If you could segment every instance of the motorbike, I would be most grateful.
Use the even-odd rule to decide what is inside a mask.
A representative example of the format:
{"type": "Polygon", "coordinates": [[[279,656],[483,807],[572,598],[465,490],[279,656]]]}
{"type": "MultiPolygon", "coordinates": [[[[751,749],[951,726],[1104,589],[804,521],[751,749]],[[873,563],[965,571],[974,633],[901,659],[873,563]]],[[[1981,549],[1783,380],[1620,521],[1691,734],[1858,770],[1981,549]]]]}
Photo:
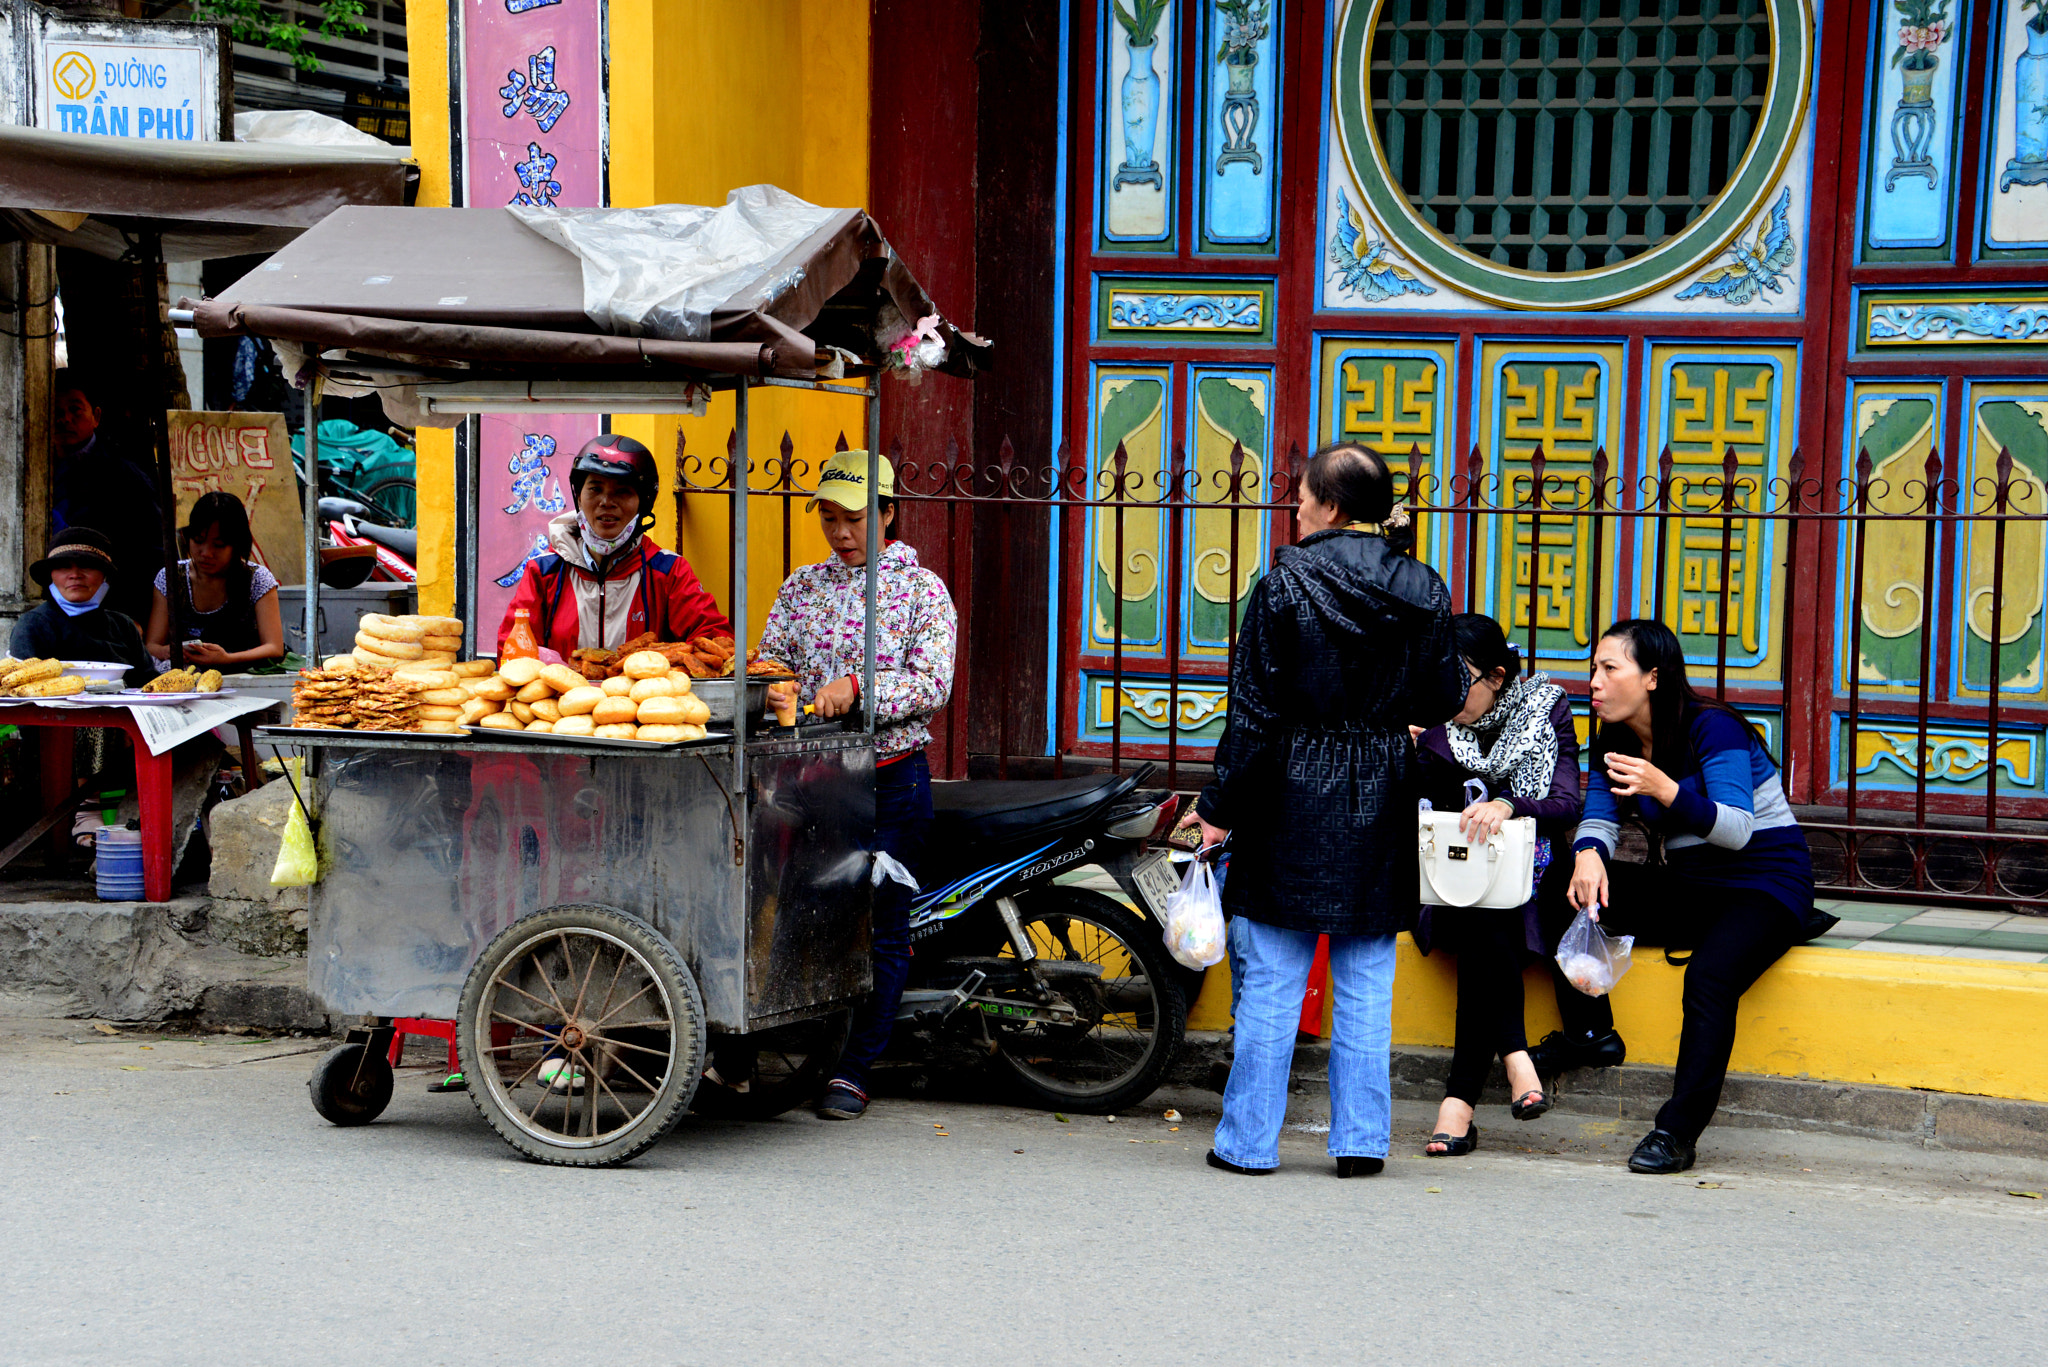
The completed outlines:
{"type": "MultiPolygon", "coordinates": [[[[933,783],[934,816],[920,885],[909,914],[914,957],[888,1058],[963,1050],[990,1063],[1022,1098],[1049,1109],[1108,1114],[1134,1106],[1157,1088],[1183,1042],[1187,1013],[1203,978],[1172,960],[1162,936],[1165,900],[1179,880],[1167,850],[1148,848],[1171,828],[1179,806],[1175,793],[1142,787],[1153,766],[1128,773],[1049,781],[966,781],[933,783]],[[1105,868],[1142,912],[1102,892],[1057,881],[1060,876],[1092,864],[1105,868]]],[[[755,1051],[752,1081],[744,1095],[707,1089],[698,1109],[762,1118],[802,1105],[819,1092],[846,1039],[850,1018],[843,1014],[749,1038],[755,1051]]]]}

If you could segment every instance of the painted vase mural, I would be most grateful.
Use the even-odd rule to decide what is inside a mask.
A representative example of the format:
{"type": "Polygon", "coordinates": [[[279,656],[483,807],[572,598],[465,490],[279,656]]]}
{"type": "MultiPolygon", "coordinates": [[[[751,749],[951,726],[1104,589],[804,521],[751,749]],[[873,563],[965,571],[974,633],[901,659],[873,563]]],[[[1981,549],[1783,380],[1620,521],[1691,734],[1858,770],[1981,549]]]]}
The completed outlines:
{"type": "Polygon", "coordinates": [[[1150,184],[1163,188],[1163,180],[1153,156],[1156,142],[1160,81],[1152,66],[1156,43],[1129,46],[1131,66],[1122,82],[1121,95],[1126,156],[1115,177],[1117,186],[1150,184]]]}
{"type": "Polygon", "coordinates": [[[1934,109],[1933,90],[1941,49],[1951,35],[1947,0],[1895,0],[1901,17],[1897,45],[1890,64],[1901,68],[1902,92],[1890,125],[1895,158],[1883,181],[1887,192],[1903,177],[1923,177],[1931,187],[1938,181],[1931,152],[1937,121],[1934,109]]]}
{"type": "Polygon", "coordinates": [[[2048,182],[2048,29],[2040,26],[2048,21],[2048,10],[2041,11],[2025,28],[2026,51],[2016,59],[2014,80],[2015,134],[2015,155],[2000,174],[1999,188],[2002,193],[2014,185],[2040,185],[2048,182]]]}

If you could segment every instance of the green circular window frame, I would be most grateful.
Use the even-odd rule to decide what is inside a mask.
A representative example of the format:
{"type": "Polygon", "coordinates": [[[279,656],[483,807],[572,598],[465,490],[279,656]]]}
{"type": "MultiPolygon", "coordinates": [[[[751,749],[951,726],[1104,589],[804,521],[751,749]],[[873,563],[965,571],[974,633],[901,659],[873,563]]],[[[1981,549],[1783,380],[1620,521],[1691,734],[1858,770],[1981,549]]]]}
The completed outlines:
{"type": "Polygon", "coordinates": [[[1587,271],[1550,273],[1515,270],[1467,252],[1423,220],[1390,172],[1368,105],[1370,40],[1387,0],[1353,0],[1338,23],[1333,76],[1340,150],[1369,207],[1413,263],[1465,294],[1508,308],[1551,311],[1580,310],[1617,305],[1656,292],[1714,260],[1760,212],[1788,162],[1804,122],[1810,91],[1814,30],[1810,0],[1767,0],[1772,37],[1771,74],[1763,115],[1734,175],[1702,214],[1678,234],[1628,261],[1587,271]]]}

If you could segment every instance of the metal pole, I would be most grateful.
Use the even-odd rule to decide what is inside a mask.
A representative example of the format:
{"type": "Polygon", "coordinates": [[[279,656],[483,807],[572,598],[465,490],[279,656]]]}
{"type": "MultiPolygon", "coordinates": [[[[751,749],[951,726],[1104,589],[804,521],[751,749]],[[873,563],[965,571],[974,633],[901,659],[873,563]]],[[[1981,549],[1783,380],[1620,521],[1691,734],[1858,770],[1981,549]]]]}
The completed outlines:
{"type": "Polygon", "coordinates": [[[879,379],[865,390],[864,407],[868,463],[868,515],[866,525],[866,560],[863,676],[861,696],[864,732],[872,737],[875,731],[874,697],[876,661],[878,579],[881,538],[881,517],[879,506],[880,431],[879,379]]]}
{"type": "Polygon", "coordinates": [[[173,476],[168,427],[168,398],[170,389],[164,342],[154,324],[157,277],[163,266],[161,235],[154,231],[143,234],[140,269],[148,278],[149,307],[130,317],[149,319],[148,374],[152,382],[147,419],[157,482],[167,601],[171,620],[169,663],[171,668],[182,668],[185,625],[189,620],[188,580],[179,572],[176,528],[177,498],[173,476]]]}
{"type": "Polygon", "coordinates": [[[748,722],[748,697],[747,534],[749,475],[748,412],[748,382],[743,377],[735,389],[735,419],[729,461],[731,467],[730,546],[731,566],[730,613],[734,634],[734,719],[732,792],[737,824],[734,834],[734,863],[744,866],[745,811],[747,768],[746,737],[748,722]]]}
{"type": "Polygon", "coordinates": [[[318,631],[319,541],[319,517],[318,412],[323,379],[317,371],[310,379],[304,395],[304,442],[306,457],[306,478],[303,497],[304,573],[304,651],[310,665],[317,668],[321,660],[318,631]]]}

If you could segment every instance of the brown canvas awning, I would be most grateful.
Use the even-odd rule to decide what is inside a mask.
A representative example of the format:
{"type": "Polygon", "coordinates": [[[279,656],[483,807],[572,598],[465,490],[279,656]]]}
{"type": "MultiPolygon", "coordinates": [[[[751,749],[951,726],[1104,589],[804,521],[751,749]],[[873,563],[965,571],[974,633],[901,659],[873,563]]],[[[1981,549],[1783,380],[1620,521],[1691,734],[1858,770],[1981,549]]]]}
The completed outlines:
{"type": "MultiPolygon", "coordinates": [[[[429,372],[456,367],[466,376],[525,379],[735,375],[813,379],[838,349],[865,363],[881,360],[874,337],[877,315],[888,305],[913,322],[938,311],[864,211],[825,210],[821,226],[772,256],[723,265],[730,292],[710,310],[704,337],[623,336],[600,329],[586,311],[586,263],[576,253],[524,225],[504,209],[394,209],[354,207],[339,210],[213,300],[190,304],[201,336],[253,335],[319,350],[386,358],[429,372]]],[[[986,344],[939,322],[946,355],[935,368],[966,376],[981,367],[986,344]]]]}
{"type": "Polygon", "coordinates": [[[100,137],[0,125],[0,236],[56,243],[117,257],[129,248],[123,233],[161,232],[166,259],[187,260],[274,250],[346,205],[403,205],[411,166],[383,152],[239,142],[177,142],[149,139],[100,137]]]}

